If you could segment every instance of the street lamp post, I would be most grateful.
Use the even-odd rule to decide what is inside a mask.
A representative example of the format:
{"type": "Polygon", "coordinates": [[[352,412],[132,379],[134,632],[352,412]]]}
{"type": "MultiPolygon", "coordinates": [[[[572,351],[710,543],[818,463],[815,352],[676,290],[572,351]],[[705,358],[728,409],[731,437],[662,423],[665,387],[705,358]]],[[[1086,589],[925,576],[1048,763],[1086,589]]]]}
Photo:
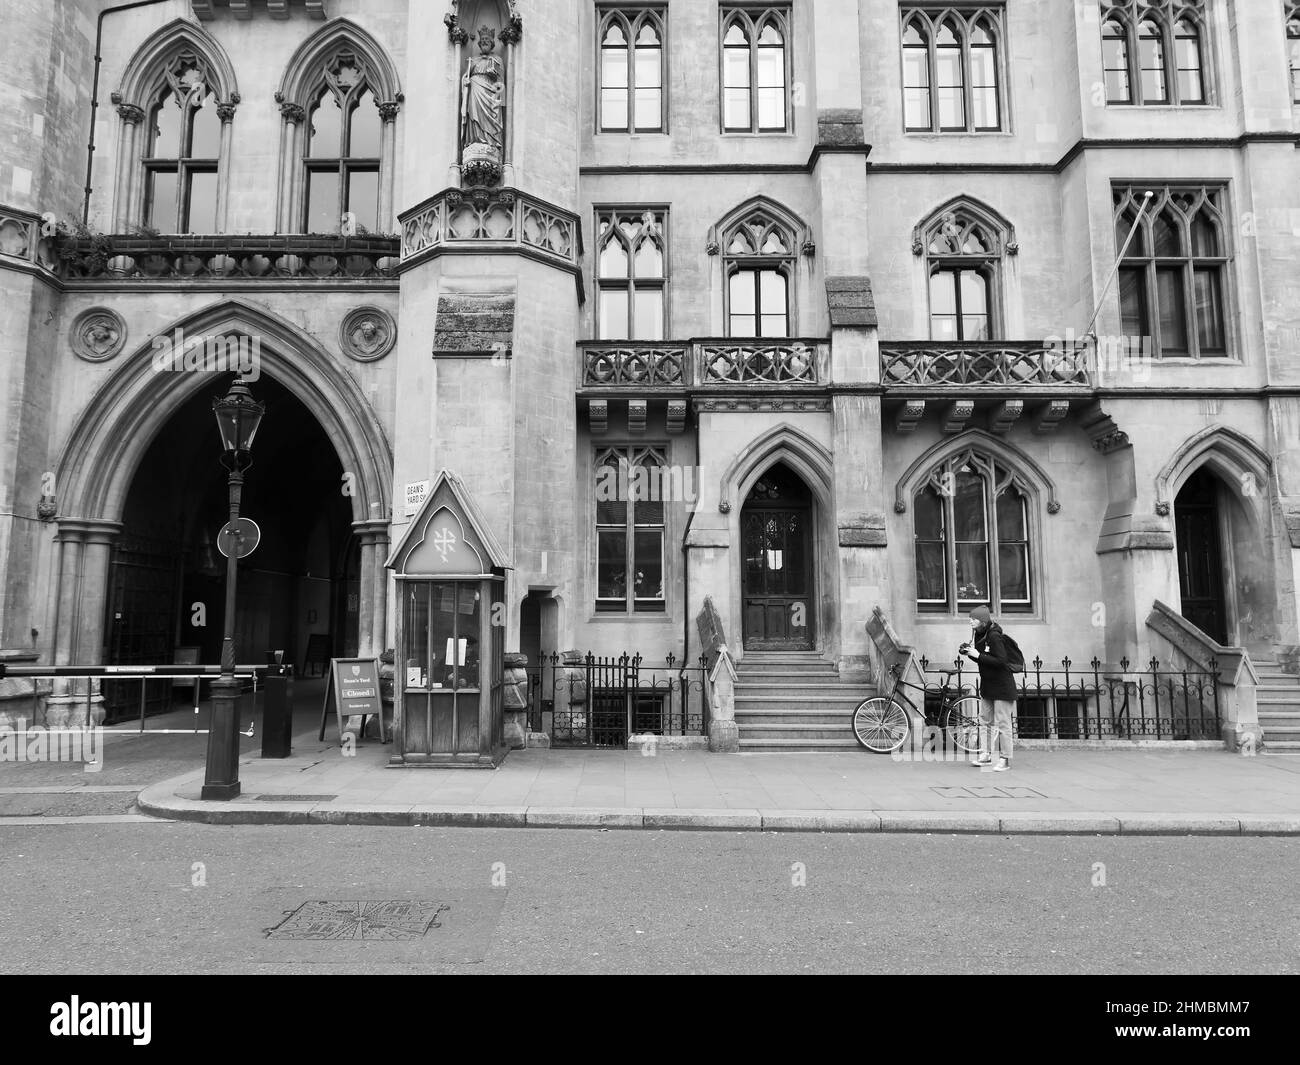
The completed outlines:
{"type": "MultiPolygon", "coordinates": [[[[237,571],[239,552],[232,546],[227,555],[223,640],[221,656],[221,673],[212,686],[212,706],[208,740],[205,779],[201,792],[202,799],[233,799],[239,795],[238,762],[239,737],[236,714],[240,685],[235,676],[234,636],[237,571]]],[[[245,384],[237,379],[226,395],[212,402],[223,445],[222,465],[228,470],[230,526],[238,522],[244,471],[251,465],[251,446],[265,409],[265,405],[255,401],[245,384]]]]}

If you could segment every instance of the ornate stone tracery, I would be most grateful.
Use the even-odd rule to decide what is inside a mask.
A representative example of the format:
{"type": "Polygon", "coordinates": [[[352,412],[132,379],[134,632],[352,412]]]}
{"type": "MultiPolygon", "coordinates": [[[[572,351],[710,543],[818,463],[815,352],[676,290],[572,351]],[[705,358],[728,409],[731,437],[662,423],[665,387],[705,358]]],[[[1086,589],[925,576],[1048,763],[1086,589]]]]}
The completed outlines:
{"type": "Polygon", "coordinates": [[[117,312],[108,308],[98,307],[83,311],[74,321],[69,333],[69,340],[74,354],[88,362],[107,362],[121,352],[127,339],[127,328],[124,320],[117,312]]]}

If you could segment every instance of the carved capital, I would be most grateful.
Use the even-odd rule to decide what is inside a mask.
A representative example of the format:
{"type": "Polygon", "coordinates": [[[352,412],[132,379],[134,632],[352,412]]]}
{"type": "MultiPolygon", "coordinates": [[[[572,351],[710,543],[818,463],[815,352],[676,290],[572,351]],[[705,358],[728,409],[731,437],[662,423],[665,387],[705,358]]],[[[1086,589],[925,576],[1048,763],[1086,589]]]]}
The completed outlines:
{"type": "Polygon", "coordinates": [[[394,119],[400,110],[400,103],[396,100],[382,102],[378,106],[378,111],[381,118],[385,121],[390,121],[394,119]]]}
{"type": "Polygon", "coordinates": [[[464,29],[459,26],[459,20],[457,15],[450,12],[444,15],[444,23],[447,27],[450,41],[457,45],[463,45],[467,43],[469,39],[469,35],[464,29]]]}
{"type": "Polygon", "coordinates": [[[305,117],[305,112],[303,107],[297,104],[290,102],[281,102],[279,108],[281,113],[285,120],[295,123],[301,123],[305,117]]]}
{"type": "Polygon", "coordinates": [[[235,104],[230,102],[216,104],[216,112],[218,116],[224,123],[232,120],[234,116],[236,108],[235,104]]]}
{"type": "Polygon", "coordinates": [[[137,124],[143,121],[145,116],[143,109],[135,105],[122,103],[117,105],[117,112],[122,121],[132,124],[137,124]]]}

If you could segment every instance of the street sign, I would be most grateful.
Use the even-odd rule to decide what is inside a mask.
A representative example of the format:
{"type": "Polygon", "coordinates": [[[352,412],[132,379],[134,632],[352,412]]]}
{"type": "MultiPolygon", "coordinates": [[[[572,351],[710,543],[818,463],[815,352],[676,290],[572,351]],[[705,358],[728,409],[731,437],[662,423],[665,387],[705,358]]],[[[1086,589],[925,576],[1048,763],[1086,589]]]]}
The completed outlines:
{"type": "Polygon", "coordinates": [[[217,547],[221,554],[226,557],[244,558],[251,554],[260,542],[260,529],[252,519],[242,517],[232,522],[227,522],[217,534],[217,547]]]}
{"type": "Polygon", "coordinates": [[[406,483],[404,498],[404,514],[407,518],[417,514],[429,491],[430,481],[426,480],[406,483]]]}

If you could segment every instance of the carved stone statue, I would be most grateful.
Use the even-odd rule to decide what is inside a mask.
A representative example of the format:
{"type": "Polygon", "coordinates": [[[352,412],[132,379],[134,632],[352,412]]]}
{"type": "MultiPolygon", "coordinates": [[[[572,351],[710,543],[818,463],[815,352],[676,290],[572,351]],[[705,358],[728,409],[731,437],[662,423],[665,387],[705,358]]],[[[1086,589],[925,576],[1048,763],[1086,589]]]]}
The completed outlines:
{"type": "Polygon", "coordinates": [[[469,58],[462,80],[461,135],[462,174],[469,184],[491,184],[500,179],[504,148],[503,108],[505,83],[503,62],[492,53],[495,46],[495,35],[491,27],[483,26],[478,35],[480,55],[469,58]]]}

